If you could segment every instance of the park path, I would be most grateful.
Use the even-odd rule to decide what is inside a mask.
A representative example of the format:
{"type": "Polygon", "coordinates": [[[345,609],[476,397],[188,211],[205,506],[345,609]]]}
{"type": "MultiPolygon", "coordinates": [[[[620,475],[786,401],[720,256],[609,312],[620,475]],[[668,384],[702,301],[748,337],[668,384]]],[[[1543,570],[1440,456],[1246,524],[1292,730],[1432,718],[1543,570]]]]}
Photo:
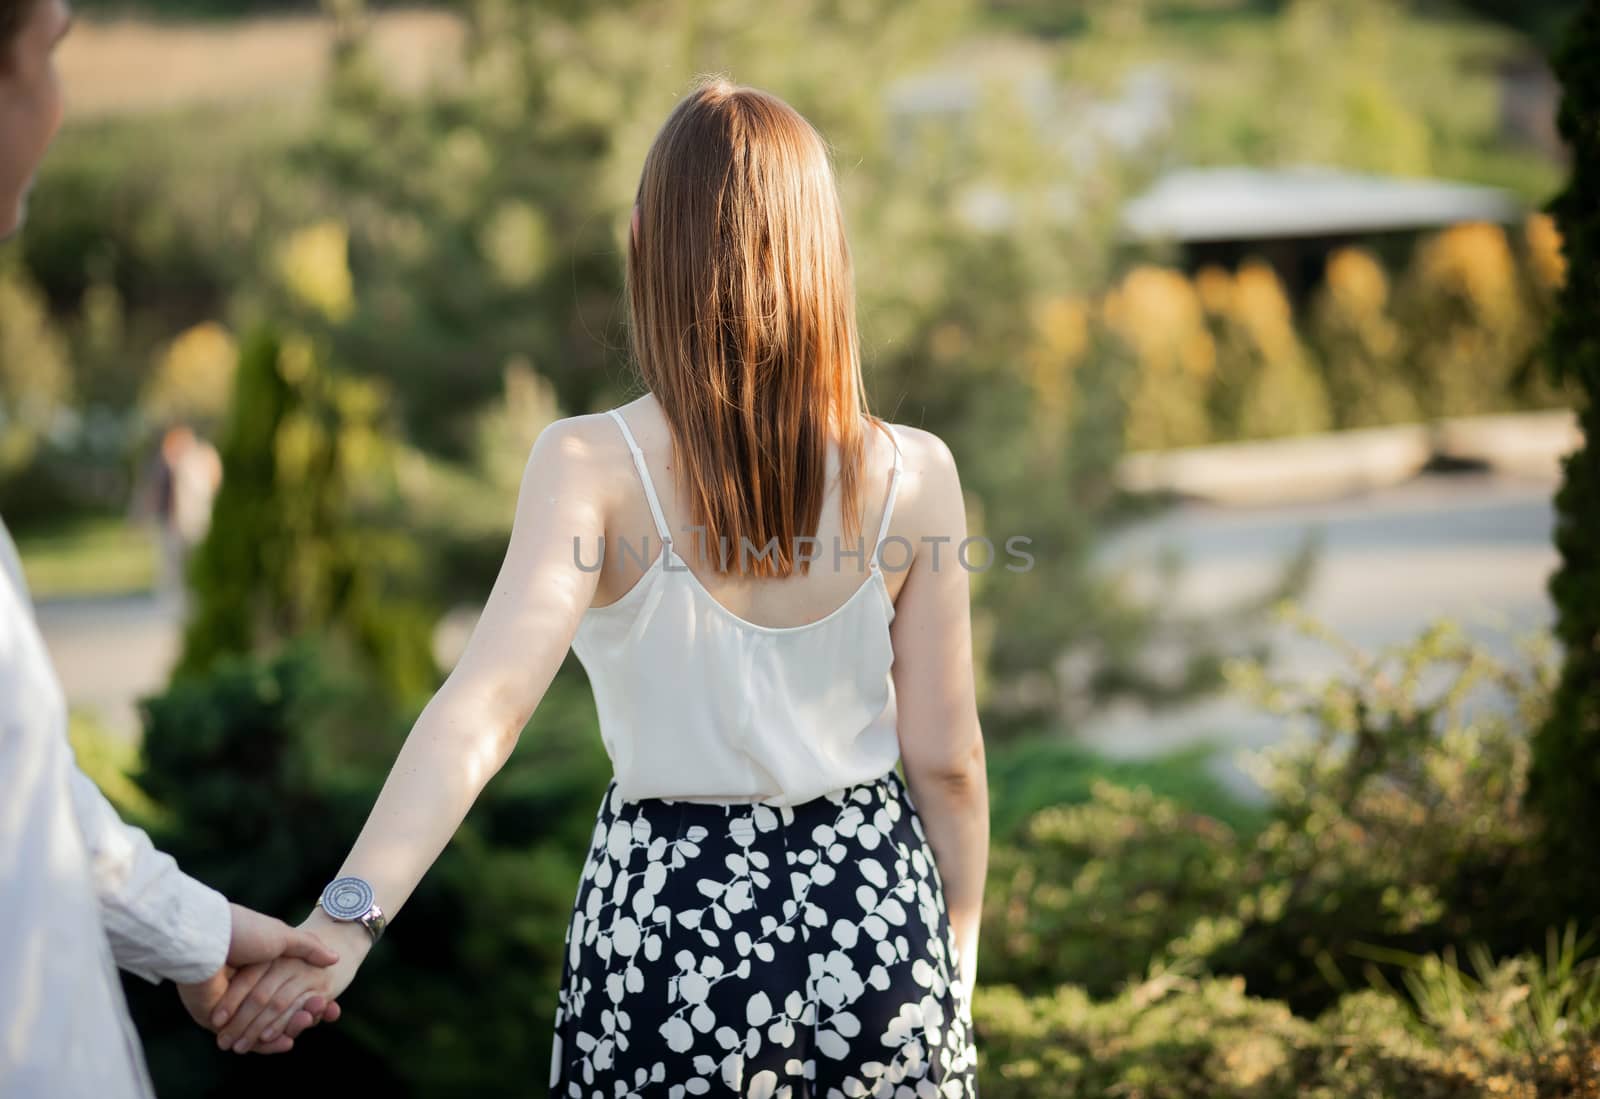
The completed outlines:
{"type": "Polygon", "coordinates": [[[41,600],[36,609],[42,631],[70,705],[90,712],[112,731],[122,736],[136,736],[139,728],[136,703],[139,698],[162,689],[177,657],[181,630],[177,609],[147,594],[107,598],[61,599],[41,600]]]}
{"type": "MultiPolygon", "coordinates": [[[[1168,605],[1183,613],[1218,612],[1269,589],[1308,531],[1322,543],[1301,605],[1340,635],[1367,651],[1408,640],[1437,618],[1449,616],[1500,656],[1514,656],[1515,637],[1551,624],[1554,612],[1545,585],[1560,560],[1552,544],[1554,480],[1492,473],[1426,474],[1395,486],[1331,501],[1249,508],[1188,504],[1109,538],[1096,551],[1101,567],[1127,569],[1135,591],[1153,592],[1162,548],[1176,549],[1187,563],[1168,605]]],[[[1185,744],[1211,740],[1226,749],[1258,748],[1284,736],[1285,722],[1221,691],[1162,711],[1130,701],[1091,715],[1083,725],[1084,737],[1103,752],[1128,757],[1151,755],[1185,744]]],[[[1223,639],[1241,644],[1258,637],[1269,642],[1273,669],[1299,677],[1323,677],[1345,667],[1337,653],[1282,626],[1268,626],[1223,639]]],[[[1243,794],[1255,791],[1230,750],[1215,761],[1219,775],[1243,794]]]]}
{"type": "MultiPolygon", "coordinates": [[[[1306,606],[1344,636],[1366,647],[1406,640],[1439,615],[1456,616],[1476,635],[1507,652],[1511,633],[1545,626],[1553,616],[1544,584],[1558,560],[1551,543],[1553,480],[1491,473],[1426,474],[1399,485],[1332,501],[1246,508],[1190,503],[1109,537],[1097,551],[1101,567],[1127,569],[1135,589],[1151,587],[1162,548],[1173,547],[1188,562],[1170,604],[1185,613],[1216,611],[1267,588],[1308,531],[1316,531],[1323,544],[1307,593],[1306,606]]],[[[52,601],[40,606],[41,623],[71,702],[97,711],[111,728],[129,737],[138,733],[135,699],[161,687],[178,650],[177,614],[149,597],[110,600],[52,601]]],[[[1258,747],[1283,735],[1283,722],[1221,693],[1157,712],[1130,701],[1091,715],[1081,726],[1083,737],[1104,751],[1123,756],[1151,755],[1182,744],[1213,740],[1232,747],[1258,747]]],[[[1281,629],[1270,630],[1276,667],[1304,674],[1326,673],[1337,666],[1328,652],[1281,629]]],[[[442,629],[441,650],[458,650],[471,615],[457,615],[442,629]]],[[[1228,752],[1217,763],[1219,775],[1248,794],[1251,786],[1228,752]]]]}

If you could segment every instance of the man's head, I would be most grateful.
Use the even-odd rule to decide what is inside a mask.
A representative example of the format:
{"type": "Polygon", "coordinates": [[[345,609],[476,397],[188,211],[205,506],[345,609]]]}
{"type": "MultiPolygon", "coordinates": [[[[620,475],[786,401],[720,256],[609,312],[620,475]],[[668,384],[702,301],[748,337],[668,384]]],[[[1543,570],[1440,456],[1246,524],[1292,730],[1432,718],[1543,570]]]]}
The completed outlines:
{"type": "Polygon", "coordinates": [[[54,60],[55,49],[70,27],[71,15],[67,0],[0,0],[0,240],[15,233],[25,218],[27,195],[44,153],[62,121],[63,100],[54,60]]]}

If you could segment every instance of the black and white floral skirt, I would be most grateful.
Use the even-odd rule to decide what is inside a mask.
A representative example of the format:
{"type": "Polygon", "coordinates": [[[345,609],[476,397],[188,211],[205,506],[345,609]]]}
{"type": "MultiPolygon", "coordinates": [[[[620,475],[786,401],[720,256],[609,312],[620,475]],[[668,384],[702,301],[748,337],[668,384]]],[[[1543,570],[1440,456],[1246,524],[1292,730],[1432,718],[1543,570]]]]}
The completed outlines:
{"type": "Polygon", "coordinates": [[[942,885],[918,815],[897,772],[794,806],[621,799],[613,782],[604,797],[566,938],[566,953],[556,1015],[550,1096],[577,1099],[714,1095],[766,1099],[881,1096],[897,1099],[969,1099],[976,1095],[976,1052],[972,1043],[969,993],[959,978],[942,885]]]}

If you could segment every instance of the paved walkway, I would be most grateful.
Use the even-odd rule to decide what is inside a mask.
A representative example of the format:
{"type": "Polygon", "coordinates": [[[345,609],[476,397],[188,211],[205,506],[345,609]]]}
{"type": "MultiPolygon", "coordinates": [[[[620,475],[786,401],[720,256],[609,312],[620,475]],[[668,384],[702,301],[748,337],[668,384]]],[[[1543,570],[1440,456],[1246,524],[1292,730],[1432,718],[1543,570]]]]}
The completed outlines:
{"type": "MultiPolygon", "coordinates": [[[[1127,569],[1135,591],[1155,592],[1156,561],[1165,547],[1177,551],[1187,563],[1168,603],[1180,612],[1218,612],[1269,589],[1303,538],[1312,533],[1322,543],[1303,605],[1343,637],[1367,649],[1410,640],[1434,619],[1450,615],[1499,653],[1511,655],[1514,636],[1550,624],[1554,612],[1544,585],[1559,559],[1552,545],[1554,481],[1476,473],[1422,476],[1401,485],[1325,503],[1243,509],[1206,505],[1188,505],[1108,539],[1097,552],[1101,568],[1127,569]]],[[[1090,717],[1085,737],[1104,751],[1125,756],[1156,754],[1182,744],[1213,740],[1226,747],[1257,747],[1282,737],[1285,723],[1225,694],[1158,711],[1130,703],[1090,717]]],[[[1298,675],[1324,676],[1343,667],[1336,654],[1282,626],[1265,629],[1275,668],[1298,675]]],[[[1254,790],[1228,752],[1218,762],[1219,773],[1244,793],[1254,790]]],[[[1232,640],[1242,643],[1261,635],[1240,631],[1232,640]]]]}
{"type": "Polygon", "coordinates": [[[93,711],[113,731],[133,737],[139,729],[136,700],[162,689],[179,652],[180,626],[176,610],[150,595],[111,598],[47,600],[36,607],[42,630],[71,705],[93,711]]]}

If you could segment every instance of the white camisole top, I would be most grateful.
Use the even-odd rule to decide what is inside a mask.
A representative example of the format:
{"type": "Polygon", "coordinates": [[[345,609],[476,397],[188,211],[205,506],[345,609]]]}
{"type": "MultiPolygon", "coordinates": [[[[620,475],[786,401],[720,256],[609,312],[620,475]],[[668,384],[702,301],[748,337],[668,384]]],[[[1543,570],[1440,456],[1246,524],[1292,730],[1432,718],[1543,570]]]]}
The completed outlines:
{"type": "MultiPolygon", "coordinates": [[[[739,617],[712,597],[676,551],[643,455],[619,410],[611,409],[636,465],[662,546],[643,576],[618,601],[586,611],[571,646],[588,674],[596,700],[601,734],[621,797],[630,800],[649,798],[790,805],[887,774],[899,760],[890,630],[895,610],[877,557],[891,518],[902,463],[898,437],[882,522],[867,558],[869,575],[842,605],[819,620],[793,627],[767,627],[739,617]]],[[[823,548],[814,560],[829,560],[831,551],[823,548]]]]}

